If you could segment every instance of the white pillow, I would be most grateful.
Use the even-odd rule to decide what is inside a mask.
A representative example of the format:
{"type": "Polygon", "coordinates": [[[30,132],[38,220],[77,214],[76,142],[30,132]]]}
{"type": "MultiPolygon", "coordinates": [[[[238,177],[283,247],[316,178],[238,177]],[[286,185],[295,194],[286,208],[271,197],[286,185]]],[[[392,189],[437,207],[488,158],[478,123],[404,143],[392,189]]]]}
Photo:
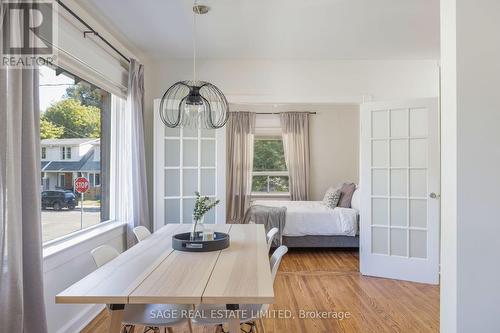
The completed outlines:
{"type": "Polygon", "coordinates": [[[325,193],[323,200],[323,202],[325,205],[328,204],[328,200],[331,194],[335,193],[337,190],[337,188],[331,187],[329,187],[325,193]]]}
{"type": "Polygon", "coordinates": [[[359,186],[357,187],[353,194],[351,201],[351,208],[356,209],[359,213],[360,209],[360,199],[361,201],[360,195],[361,195],[359,186]]]}

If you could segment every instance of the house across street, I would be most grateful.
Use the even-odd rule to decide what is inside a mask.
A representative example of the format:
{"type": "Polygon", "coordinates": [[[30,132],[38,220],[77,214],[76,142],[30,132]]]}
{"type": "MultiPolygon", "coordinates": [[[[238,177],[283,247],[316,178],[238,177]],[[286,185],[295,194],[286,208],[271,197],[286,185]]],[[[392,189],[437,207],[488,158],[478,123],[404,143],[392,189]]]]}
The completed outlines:
{"type": "Polygon", "coordinates": [[[64,206],[61,210],[54,209],[50,204],[42,212],[42,220],[43,242],[49,241],[101,222],[100,207],[101,189],[100,140],[92,138],[68,138],[66,139],[47,139],[41,140],[41,169],[42,189],[43,193],[52,193],[58,190],[73,192],[77,198],[81,198],[79,193],[75,191],[75,180],[80,177],[86,178],[89,183],[89,190],[84,194],[83,215],[80,210],[81,199],[73,211],[64,206]]]}
{"type": "Polygon", "coordinates": [[[74,192],[74,180],[79,177],[84,177],[88,179],[90,184],[89,191],[86,193],[85,198],[92,199],[99,199],[101,194],[100,189],[101,182],[100,163],[100,140],[91,138],[72,138],[68,139],[45,139],[41,141],[41,152],[42,190],[68,190],[74,192]]]}

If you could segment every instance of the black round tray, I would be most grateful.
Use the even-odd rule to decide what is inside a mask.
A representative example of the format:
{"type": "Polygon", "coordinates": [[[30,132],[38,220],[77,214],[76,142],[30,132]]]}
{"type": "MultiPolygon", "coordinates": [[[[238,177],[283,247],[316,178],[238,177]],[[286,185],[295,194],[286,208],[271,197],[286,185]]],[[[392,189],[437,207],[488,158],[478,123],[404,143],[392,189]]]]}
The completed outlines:
{"type": "Polygon", "coordinates": [[[216,251],[224,249],[229,247],[230,242],[230,238],[228,234],[219,232],[214,232],[214,240],[191,240],[190,237],[191,233],[183,233],[177,234],[172,236],[172,248],[176,250],[188,252],[205,252],[216,251]]]}

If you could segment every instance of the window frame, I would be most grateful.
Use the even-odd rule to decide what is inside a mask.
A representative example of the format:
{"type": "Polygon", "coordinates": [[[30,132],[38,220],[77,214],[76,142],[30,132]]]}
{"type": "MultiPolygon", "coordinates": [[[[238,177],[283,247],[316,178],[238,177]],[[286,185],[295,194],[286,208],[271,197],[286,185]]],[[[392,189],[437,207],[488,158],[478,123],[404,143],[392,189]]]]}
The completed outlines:
{"type": "Polygon", "coordinates": [[[61,160],[71,160],[72,158],[72,147],[70,146],[61,146],[60,149],[61,156],[61,160]]]}
{"type": "MultiPolygon", "coordinates": [[[[111,197],[113,191],[110,190],[110,184],[113,182],[111,173],[109,171],[110,165],[114,164],[114,155],[111,151],[112,147],[110,143],[114,141],[114,136],[116,125],[113,121],[110,121],[112,112],[111,107],[111,99],[112,93],[100,87],[97,87],[102,93],[101,123],[100,150],[99,148],[100,156],[101,169],[99,173],[99,186],[101,189],[101,201],[100,222],[42,242],[42,247],[44,250],[44,258],[46,249],[60,246],[60,244],[71,243],[87,234],[89,235],[94,234],[99,230],[105,231],[111,228],[115,228],[124,224],[124,222],[115,219],[116,212],[112,211],[116,206],[114,203],[116,200],[115,196],[111,197]],[[108,177],[111,179],[106,179],[102,177],[108,177]]],[[[60,153],[61,161],[72,160],[73,146],[60,146],[60,153]]],[[[70,76],[77,77],[65,69],[60,68],[66,75],[70,76]]],[[[57,173],[57,186],[59,186],[60,177],[65,175],[57,173]]],[[[83,171],[77,174],[84,175],[83,171]]]]}
{"type": "Polygon", "coordinates": [[[45,147],[41,147],[41,158],[42,160],[46,160],[47,158],[47,148],[45,147]]]}
{"type": "MultiPolygon", "coordinates": [[[[253,184],[253,178],[257,176],[267,176],[267,192],[259,191],[253,191],[253,187],[251,192],[252,196],[290,196],[289,188],[287,192],[275,191],[270,191],[270,178],[276,176],[285,176],[289,178],[289,174],[287,166],[287,170],[282,171],[268,170],[262,170],[258,171],[252,170],[252,186],[253,184]]],[[[270,140],[283,141],[283,138],[281,136],[273,135],[272,136],[268,135],[256,135],[254,138],[254,155],[255,153],[255,142],[259,141],[270,140]]]]}

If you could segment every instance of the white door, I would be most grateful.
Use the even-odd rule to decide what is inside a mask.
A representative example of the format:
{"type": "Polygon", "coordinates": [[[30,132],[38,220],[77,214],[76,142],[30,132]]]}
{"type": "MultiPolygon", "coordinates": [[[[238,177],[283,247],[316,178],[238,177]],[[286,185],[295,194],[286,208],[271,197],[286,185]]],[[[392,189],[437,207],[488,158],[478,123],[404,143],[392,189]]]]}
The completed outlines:
{"type": "Polygon", "coordinates": [[[168,128],[162,123],[158,112],[160,100],[154,100],[155,109],[154,156],[155,193],[154,204],[154,226],[155,230],[171,223],[192,223],[192,218],[195,202],[195,191],[199,192],[202,196],[207,196],[214,200],[218,198],[222,202],[214,209],[207,213],[204,221],[208,224],[219,223],[225,223],[225,127],[217,130],[180,128],[168,128]]]}
{"type": "Polygon", "coordinates": [[[362,203],[360,221],[360,270],[363,275],[382,277],[434,284],[439,284],[439,199],[440,167],[439,112],[437,98],[390,102],[366,103],[361,106],[361,181],[362,203]]]}

